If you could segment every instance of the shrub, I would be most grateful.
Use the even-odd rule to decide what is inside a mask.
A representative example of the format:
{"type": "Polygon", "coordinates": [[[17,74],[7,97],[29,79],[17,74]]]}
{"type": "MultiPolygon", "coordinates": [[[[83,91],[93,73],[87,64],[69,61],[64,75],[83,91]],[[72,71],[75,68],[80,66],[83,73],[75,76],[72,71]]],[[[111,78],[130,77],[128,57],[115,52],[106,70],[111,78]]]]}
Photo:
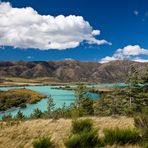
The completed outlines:
{"type": "Polygon", "coordinates": [[[148,148],[148,142],[144,142],[143,144],[142,142],[142,146],[141,144],[142,148],[148,148]]]}
{"type": "Polygon", "coordinates": [[[139,132],[135,129],[122,129],[116,128],[114,129],[105,129],[104,132],[104,143],[107,144],[111,145],[116,144],[124,145],[125,144],[134,144],[138,142],[139,142],[140,137],[139,136],[139,132]]]}
{"type": "Polygon", "coordinates": [[[148,128],[148,115],[142,114],[140,115],[135,117],[134,119],[135,125],[136,127],[141,129],[148,128]]]}
{"type": "Polygon", "coordinates": [[[72,121],[72,133],[74,134],[78,134],[84,131],[91,131],[92,130],[92,126],[93,124],[91,120],[90,119],[86,119],[84,120],[76,120],[72,121]]]}
{"type": "Polygon", "coordinates": [[[89,119],[84,119],[86,120],[76,120],[72,122],[72,134],[65,142],[65,146],[68,148],[92,148],[97,147],[101,144],[99,140],[97,130],[94,129],[92,123],[93,122],[89,119]]]}
{"type": "Polygon", "coordinates": [[[65,143],[65,144],[67,148],[93,148],[99,146],[100,143],[98,138],[97,131],[95,130],[90,130],[92,131],[87,132],[89,131],[84,131],[81,133],[72,135],[65,143]]]}
{"type": "Polygon", "coordinates": [[[72,135],[70,138],[65,141],[65,146],[68,148],[76,148],[80,147],[81,143],[81,139],[80,135],[76,134],[77,135],[72,135]]]}
{"type": "Polygon", "coordinates": [[[141,132],[142,136],[142,140],[144,141],[148,141],[148,115],[146,114],[142,114],[140,115],[135,117],[134,119],[135,125],[141,132]]]}
{"type": "Polygon", "coordinates": [[[52,142],[50,137],[42,137],[37,140],[33,142],[33,147],[36,148],[53,148],[54,147],[53,142],[52,142]]]}
{"type": "Polygon", "coordinates": [[[133,117],[134,113],[134,109],[132,107],[128,107],[124,109],[125,115],[127,115],[129,117],[133,117]]]}

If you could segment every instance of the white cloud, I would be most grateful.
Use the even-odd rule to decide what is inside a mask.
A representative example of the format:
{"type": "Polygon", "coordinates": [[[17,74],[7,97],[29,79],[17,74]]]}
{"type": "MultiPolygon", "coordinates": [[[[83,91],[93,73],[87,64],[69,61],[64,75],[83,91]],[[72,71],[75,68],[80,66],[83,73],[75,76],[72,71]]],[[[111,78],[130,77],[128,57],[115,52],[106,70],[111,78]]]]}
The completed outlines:
{"type": "Polygon", "coordinates": [[[114,56],[109,57],[109,56],[106,57],[101,59],[100,62],[100,63],[104,63],[109,62],[115,60],[130,60],[142,62],[148,62],[148,60],[142,59],[138,56],[143,55],[148,55],[148,49],[141,48],[139,45],[129,45],[127,46],[122,49],[117,49],[113,55],[114,56]]]}
{"type": "Polygon", "coordinates": [[[70,61],[74,61],[74,59],[70,58],[66,58],[63,60],[70,61]]]}
{"type": "Polygon", "coordinates": [[[0,5],[0,46],[12,46],[16,48],[37,48],[43,50],[54,49],[58,49],[60,50],[69,48],[73,48],[79,46],[81,42],[85,41],[89,44],[99,44],[97,45],[106,44],[112,44],[104,40],[100,40],[95,38],[95,36],[100,35],[100,30],[93,30],[92,26],[87,21],[86,22],[82,16],[78,16],[72,15],[66,16],[60,15],[55,17],[50,15],[41,15],[37,13],[34,9],[30,7],[22,8],[13,8],[10,3],[1,2],[0,5]]]}
{"type": "Polygon", "coordinates": [[[148,62],[148,59],[142,59],[138,57],[138,58],[133,59],[133,61],[142,62],[148,62]]]}
{"type": "Polygon", "coordinates": [[[107,63],[108,62],[118,60],[114,57],[112,57],[106,56],[106,57],[101,59],[100,62],[101,63],[107,63]]]}
{"type": "Polygon", "coordinates": [[[135,10],[133,13],[137,16],[139,15],[139,11],[135,10]]]}
{"type": "Polygon", "coordinates": [[[114,56],[118,56],[122,55],[124,57],[129,56],[144,55],[148,55],[148,49],[141,48],[139,45],[129,45],[127,46],[122,49],[117,49],[116,54],[115,52],[114,56]]]}

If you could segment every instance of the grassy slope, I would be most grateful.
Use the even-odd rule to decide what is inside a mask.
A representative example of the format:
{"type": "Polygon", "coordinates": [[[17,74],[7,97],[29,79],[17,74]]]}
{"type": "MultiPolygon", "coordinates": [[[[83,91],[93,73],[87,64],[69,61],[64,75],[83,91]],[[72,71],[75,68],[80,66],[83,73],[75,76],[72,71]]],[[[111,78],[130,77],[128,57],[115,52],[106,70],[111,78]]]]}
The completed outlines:
{"type": "MultiPolygon", "coordinates": [[[[32,147],[32,143],[33,141],[41,136],[46,136],[51,135],[52,138],[55,143],[57,148],[63,148],[64,146],[63,140],[68,137],[69,133],[70,135],[71,124],[71,120],[69,119],[61,119],[54,121],[51,119],[46,120],[42,119],[38,119],[40,120],[31,120],[23,122],[18,125],[9,126],[4,123],[1,122],[0,133],[0,147],[3,148],[12,148],[12,147],[16,148],[25,147],[23,148],[28,148],[32,147]]],[[[91,117],[94,123],[94,126],[98,129],[100,129],[98,133],[99,133],[101,137],[103,135],[102,132],[104,128],[113,127],[117,127],[115,126],[122,128],[130,127],[134,127],[134,122],[132,118],[122,117],[117,118],[107,117],[91,117]]],[[[124,148],[132,148],[136,148],[133,146],[124,146],[124,148]]]]}

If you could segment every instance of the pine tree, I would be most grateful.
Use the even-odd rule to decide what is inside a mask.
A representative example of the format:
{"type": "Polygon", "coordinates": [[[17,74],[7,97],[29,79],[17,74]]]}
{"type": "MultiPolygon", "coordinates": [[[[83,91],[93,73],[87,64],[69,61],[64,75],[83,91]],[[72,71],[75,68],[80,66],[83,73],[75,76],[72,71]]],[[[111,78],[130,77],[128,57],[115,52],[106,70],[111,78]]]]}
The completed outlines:
{"type": "Polygon", "coordinates": [[[92,115],[94,114],[93,103],[93,99],[89,97],[91,96],[87,95],[87,93],[82,90],[86,87],[82,86],[77,87],[79,88],[75,93],[76,98],[75,105],[76,107],[79,111],[81,115],[92,115]]]}
{"type": "Polygon", "coordinates": [[[42,111],[37,108],[38,109],[35,109],[31,115],[31,118],[35,118],[36,119],[41,118],[43,114],[42,111]]]}
{"type": "Polygon", "coordinates": [[[22,120],[26,118],[25,117],[21,111],[19,110],[16,115],[16,119],[18,120],[22,120]]]}
{"type": "Polygon", "coordinates": [[[50,118],[52,115],[52,113],[55,107],[55,105],[51,96],[48,97],[47,108],[47,112],[50,118]]]}

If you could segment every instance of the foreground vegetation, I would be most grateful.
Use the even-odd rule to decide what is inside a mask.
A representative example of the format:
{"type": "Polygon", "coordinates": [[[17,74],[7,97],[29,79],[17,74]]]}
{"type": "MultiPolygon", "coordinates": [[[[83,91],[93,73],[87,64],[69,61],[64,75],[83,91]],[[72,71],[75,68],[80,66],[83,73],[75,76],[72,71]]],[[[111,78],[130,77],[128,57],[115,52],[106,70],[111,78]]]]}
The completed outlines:
{"type": "Polygon", "coordinates": [[[23,147],[30,147],[34,146],[35,148],[39,146],[52,145],[52,147],[60,148],[67,147],[76,147],[83,148],[83,144],[86,148],[90,148],[90,143],[95,147],[125,147],[130,148],[134,147],[139,148],[146,148],[147,140],[143,138],[142,129],[136,126],[133,118],[121,117],[116,118],[112,117],[89,117],[85,118],[74,119],[73,120],[69,119],[64,119],[62,118],[57,120],[49,119],[46,120],[42,119],[24,121],[14,122],[11,121],[11,124],[7,122],[2,122],[0,127],[0,144],[1,148],[7,147],[8,148],[13,147],[14,144],[16,148],[23,147]]]}
{"type": "MultiPolygon", "coordinates": [[[[32,147],[34,142],[37,142],[41,140],[39,139],[46,138],[50,138],[51,141],[56,148],[63,148],[65,147],[65,143],[70,136],[71,136],[72,126],[72,122],[76,120],[74,119],[67,119],[61,118],[57,120],[53,119],[46,119],[24,120],[5,122],[0,122],[0,147],[3,148],[11,148],[15,146],[16,148],[25,147],[23,148],[28,148],[32,147]]],[[[115,127],[122,128],[134,128],[134,122],[133,118],[123,117],[114,118],[110,117],[87,117],[88,118],[90,119],[93,124],[93,128],[97,130],[97,134],[99,137],[103,137],[103,132],[105,128],[117,128],[115,127]]],[[[80,118],[82,119],[86,119],[86,117],[85,117],[80,118]]]]}
{"type": "Polygon", "coordinates": [[[25,107],[27,103],[35,103],[39,101],[44,98],[46,97],[43,95],[28,89],[23,88],[21,89],[11,89],[7,91],[0,91],[0,111],[3,111],[9,108],[14,107],[25,107]]]}

